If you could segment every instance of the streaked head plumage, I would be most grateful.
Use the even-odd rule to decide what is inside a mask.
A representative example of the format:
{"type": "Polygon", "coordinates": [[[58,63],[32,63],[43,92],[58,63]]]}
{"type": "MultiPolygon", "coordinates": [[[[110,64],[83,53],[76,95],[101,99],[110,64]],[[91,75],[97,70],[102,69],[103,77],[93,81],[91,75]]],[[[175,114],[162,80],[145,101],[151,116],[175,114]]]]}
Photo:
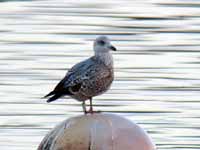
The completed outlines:
{"type": "Polygon", "coordinates": [[[98,36],[94,42],[94,49],[95,53],[99,53],[103,52],[101,53],[109,52],[111,50],[116,51],[116,49],[113,45],[112,47],[110,40],[109,41],[108,37],[104,36],[99,36],[99,38],[98,36]]]}

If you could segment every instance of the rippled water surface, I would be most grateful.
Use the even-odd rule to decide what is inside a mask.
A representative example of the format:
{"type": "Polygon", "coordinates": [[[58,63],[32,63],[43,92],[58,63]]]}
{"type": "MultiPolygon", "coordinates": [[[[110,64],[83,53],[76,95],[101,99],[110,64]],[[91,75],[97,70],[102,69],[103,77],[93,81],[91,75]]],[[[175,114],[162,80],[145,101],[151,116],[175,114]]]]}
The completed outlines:
{"type": "Polygon", "coordinates": [[[110,90],[105,94],[94,98],[95,109],[119,114],[136,122],[147,130],[160,150],[200,150],[200,71],[200,1],[194,0],[170,0],[166,1],[160,0],[105,0],[97,1],[83,0],[77,1],[71,0],[36,0],[28,1],[0,1],[0,119],[0,150],[35,150],[43,137],[49,130],[61,121],[71,116],[82,114],[80,103],[68,97],[59,100],[48,105],[41,97],[48,93],[65,74],[68,69],[74,64],[92,55],[92,41],[99,35],[108,35],[111,39],[113,44],[118,48],[117,52],[113,53],[115,62],[115,80],[110,90]]]}

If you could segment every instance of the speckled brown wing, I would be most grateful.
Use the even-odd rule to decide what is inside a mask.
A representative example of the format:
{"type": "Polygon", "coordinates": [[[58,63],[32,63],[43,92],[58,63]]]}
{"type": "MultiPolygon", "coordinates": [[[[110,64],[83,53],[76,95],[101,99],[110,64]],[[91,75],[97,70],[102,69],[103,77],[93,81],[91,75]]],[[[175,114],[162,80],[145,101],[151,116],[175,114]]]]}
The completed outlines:
{"type": "MultiPolygon", "coordinates": [[[[56,95],[55,98],[62,95],[68,95],[80,101],[88,99],[94,96],[96,96],[108,90],[113,80],[113,70],[112,68],[108,68],[104,63],[94,57],[92,57],[88,59],[82,62],[81,62],[70,69],[66,75],[61,81],[55,88],[53,92],[56,95]]],[[[50,99],[51,101],[56,99],[52,98],[54,99],[50,99]]]]}
{"type": "Polygon", "coordinates": [[[46,101],[49,102],[53,101],[59,98],[64,95],[74,95],[72,94],[78,92],[81,87],[82,82],[84,79],[85,72],[91,67],[94,65],[94,61],[92,59],[88,59],[84,61],[79,63],[74,66],[68,71],[66,75],[56,86],[53,91],[52,91],[45,96],[44,96],[45,98],[51,96],[51,97],[46,101]]]}

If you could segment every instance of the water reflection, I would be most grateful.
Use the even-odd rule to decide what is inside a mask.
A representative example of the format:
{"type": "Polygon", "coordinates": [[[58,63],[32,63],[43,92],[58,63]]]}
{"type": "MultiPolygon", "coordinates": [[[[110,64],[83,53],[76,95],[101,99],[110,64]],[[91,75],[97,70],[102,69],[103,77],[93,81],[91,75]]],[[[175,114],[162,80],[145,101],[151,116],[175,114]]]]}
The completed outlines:
{"type": "Polygon", "coordinates": [[[187,150],[200,148],[199,139],[200,113],[199,109],[200,105],[199,100],[200,81],[199,64],[200,52],[199,39],[199,26],[200,2],[191,0],[181,1],[178,0],[172,1],[150,0],[152,1],[123,1],[119,0],[115,1],[90,1],[86,0],[76,1],[69,1],[34,0],[32,1],[1,1],[0,24],[0,92],[1,99],[0,112],[0,149],[12,150],[35,149],[45,134],[56,124],[68,117],[82,113],[81,108],[79,103],[67,97],[51,104],[46,104],[44,99],[41,99],[64,75],[67,69],[76,63],[92,55],[92,42],[97,35],[103,34],[108,35],[119,50],[118,52],[113,54],[115,61],[115,73],[116,77],[113,85],[110,91],[105,94],[94,99],[95,109],[105,112],[114,112],[133,120],[138,123],[148,131],[156,143],[159,149],[187,150]]]}

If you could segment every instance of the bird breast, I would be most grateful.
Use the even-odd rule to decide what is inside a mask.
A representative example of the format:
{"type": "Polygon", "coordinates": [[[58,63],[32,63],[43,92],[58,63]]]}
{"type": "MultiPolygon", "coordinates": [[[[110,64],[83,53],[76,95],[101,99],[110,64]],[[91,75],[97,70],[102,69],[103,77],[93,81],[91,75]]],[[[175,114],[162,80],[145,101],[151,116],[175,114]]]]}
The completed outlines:
{"type": "Polygon", "coordinates": [[[99,58],[107,67],[112,68],[113,68],[113,58],[111,53],[107,52],[105,53],[98,53],[94,56],[96,56],[98,60],[99,58]]]}

